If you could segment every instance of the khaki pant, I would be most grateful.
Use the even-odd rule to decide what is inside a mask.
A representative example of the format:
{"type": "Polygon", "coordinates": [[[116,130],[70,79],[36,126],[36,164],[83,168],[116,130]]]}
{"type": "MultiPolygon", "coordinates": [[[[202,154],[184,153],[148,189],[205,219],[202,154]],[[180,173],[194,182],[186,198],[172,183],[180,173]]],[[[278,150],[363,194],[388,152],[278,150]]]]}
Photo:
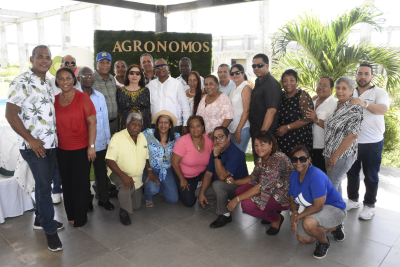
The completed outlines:
{"type": "Polygon", "coordinates": [[[135,184],[132,189],[128,190],[124,189],[124,185],[122,180],[119,176],[114,173],[111,173],[110,178],[112,180],[116,187],[119,192],[118,195],[120,206],[123,209],[132,214],[134,210],[138,210],[141,206],[143,194],[143,187],[142,187],[135,189],[135,184]]]}

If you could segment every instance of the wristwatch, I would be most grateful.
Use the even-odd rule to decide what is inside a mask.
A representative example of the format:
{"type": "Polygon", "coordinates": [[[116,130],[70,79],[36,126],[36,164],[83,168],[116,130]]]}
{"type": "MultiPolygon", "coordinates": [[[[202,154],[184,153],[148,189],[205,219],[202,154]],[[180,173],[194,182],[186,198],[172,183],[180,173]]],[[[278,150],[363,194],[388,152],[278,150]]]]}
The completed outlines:
{"type": "Polygon", "coordinates": [[[367,109],[368,107],[370,102],[366,100],[365,99],[366,105],[363,107],[367,109]]]}
{"type": "Polygon", "coordinates": [[[90,147],[93,148],[96,146],[93,144],[91,144],[90,147]]]}
{"type": "Polygon", "coordinates": [[[219,156],[214,156],[214,159],[221,159],[221,155],[217,155],[219,156]]]}

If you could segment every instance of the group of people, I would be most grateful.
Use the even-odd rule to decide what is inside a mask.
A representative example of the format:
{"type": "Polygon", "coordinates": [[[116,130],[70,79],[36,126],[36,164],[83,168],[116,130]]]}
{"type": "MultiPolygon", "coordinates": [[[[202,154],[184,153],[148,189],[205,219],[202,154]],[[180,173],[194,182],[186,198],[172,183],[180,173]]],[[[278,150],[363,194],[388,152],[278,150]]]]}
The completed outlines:
{"type": "Polygon", "coordinates": [[[281,84],[269,73],[269,58],[264,54],[254,55],[252,68],[257,78],[254,87],[249,83],[243,66],[222,64],[218,68],[218,78],[212,74],[201,77],[186,56],[178,62],[181,75],[176,79],[170,76],[168,62],[161,58],[154,61],[152,55],[145,53],[140,58],[140,64],[128,66],[123,60],[114,62],[114,76],[110,74],[112,59],[110,53],[102,52],[96,56],[96,71],[88,67],[81,67],[76,77],[76,59],[69,55],[64,57],[54,79],[50,80],[45,76],[51,64],[51,53],[47,46],[40,45],[33,50],[31,58],[32,68],[14,79],[10,86],[5,116],[18,135],[21,154],[31,168],[35,181],[36,212],[34,228],[45,230],[50,251],[59,251],[63,247],[57,233],[65,225],[54,220],[53,202],[59,202],[61,191],[69,222],[75,227],[82,227],[87,221],[87,212],[93,210],[90,182],[90,169],[93,162],[97,205],[111,211],[115,207],[109,200],[111,188],[118,192],[120,222],[125,225],[132,224],[129,215],[141,207],[144,194],[146,208],[154,208],[153,197],[160,192],[168,203],[182,202],[183,206],[192,207],[198,201],[202,207],[212,203],[216,204],[217,219],[210,224],[210,228],[221,228],[232,221],[231,214],[239,203],[246,214],[262,219],[261,224],[271,224],[265,234],[274,235],[279,234],[284,218],[280,212],[290,210],[291,228],[301,243],[317,242],[314,257],[321,258],[326,256],[330,243],[326,233],[331,232],[335,240],[343,241],[345,237],[343,225],[348,210],[359,207],[360,168],[364,171],[366,191],[363,210],[359,215],[360,219],[368,220],[374,217],[384,133],[384,115],[390,105],[387,91],[370,84],[373,77],[372,65],[360,64],[356,74],[357,89],[353,79],[344,75],[335,82],[329,77],[321,77],[317,87],[315,99],[298,87],[298,73],[290,68],[281,75],[281,84]],[[247,169],[245,152],[251,138],[255,163],[253,171],[247,169]],[[349,203],[344,202],[341,193],[341,181],[347,172],[349,203]],[[331,95],[334,88],[337,100],[331,95]]]}

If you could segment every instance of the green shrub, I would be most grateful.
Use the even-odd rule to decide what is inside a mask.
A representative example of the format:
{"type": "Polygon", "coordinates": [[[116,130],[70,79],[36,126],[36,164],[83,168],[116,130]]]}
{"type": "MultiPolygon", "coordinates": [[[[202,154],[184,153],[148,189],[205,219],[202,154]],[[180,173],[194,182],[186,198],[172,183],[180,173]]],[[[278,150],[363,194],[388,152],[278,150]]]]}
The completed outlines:
{"type": "Polygon", "coordinates": [[[390,107],[388,111],[385,115],[385,127],[386,129],[384,135],[384,151],[388,151],[397,150],[399,149],[400,139],[400,125],[399,114],[400,112],[398,107],[390,107]]]}

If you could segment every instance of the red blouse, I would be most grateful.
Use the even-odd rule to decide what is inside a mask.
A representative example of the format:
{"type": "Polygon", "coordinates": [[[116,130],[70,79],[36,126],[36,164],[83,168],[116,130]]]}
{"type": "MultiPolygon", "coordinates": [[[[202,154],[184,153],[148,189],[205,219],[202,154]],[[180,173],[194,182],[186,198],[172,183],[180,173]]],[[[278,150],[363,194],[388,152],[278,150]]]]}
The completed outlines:
{"type": "Polygon", "coordinates": [[[75,94],[70,104],[66,106],[61,106],[59,102],[59,98],[61,94],[55,95],[55,105],[56,123],[58,139],[58,148],[65,150],[75,150],[84,148],[88,146],[88,127],[86,118],[96,114],[95,108],[89,96],[85,93],[75,90],[75,94]]]}

